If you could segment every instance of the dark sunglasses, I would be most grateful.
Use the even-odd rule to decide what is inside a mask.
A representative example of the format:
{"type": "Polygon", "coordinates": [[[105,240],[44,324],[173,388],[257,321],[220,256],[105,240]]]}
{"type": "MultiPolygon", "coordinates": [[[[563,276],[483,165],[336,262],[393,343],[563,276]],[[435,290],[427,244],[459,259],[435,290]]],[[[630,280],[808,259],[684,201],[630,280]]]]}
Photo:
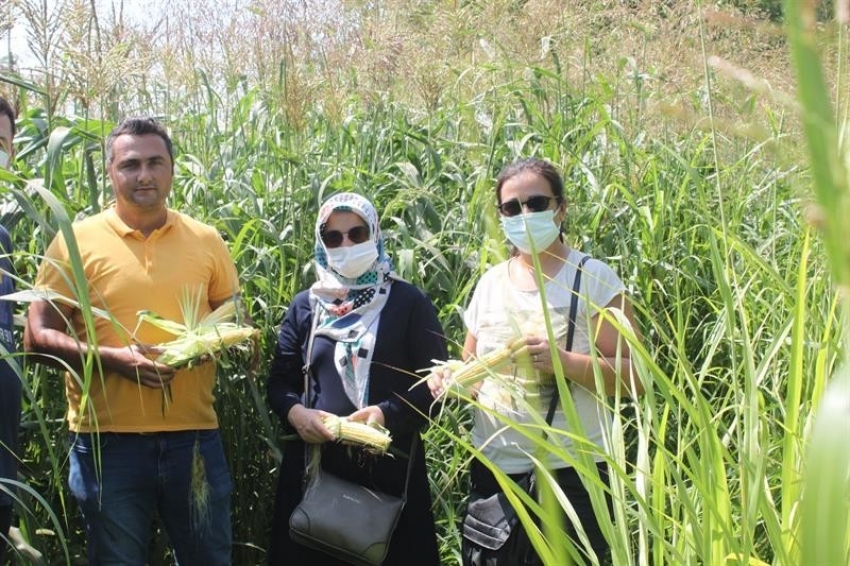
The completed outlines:
{"type": "Polygon", "coordinates": [[[525,201],[520,201],[517,199],[510,200],[502,203],[497,206],[501,214],[508,217],[512,217],[521,214],[524,205],[530,212],[541,212],[547,210],[550,205],[550,201],[554,199],[558,203],[560,203],[560,197],[554,196],[535,195],[530,197],[525,201]]]}
{"type": "Polygon", "coordinates": [[[324,244],[328,248],[336,248],[342,245],[345,236],[354,244],[359,244],[365,242],[369,239],[369,227],[361,225],[353,227],[349,230],[344,232],[337,230],[321,231],[321,238],[324,244]]]}

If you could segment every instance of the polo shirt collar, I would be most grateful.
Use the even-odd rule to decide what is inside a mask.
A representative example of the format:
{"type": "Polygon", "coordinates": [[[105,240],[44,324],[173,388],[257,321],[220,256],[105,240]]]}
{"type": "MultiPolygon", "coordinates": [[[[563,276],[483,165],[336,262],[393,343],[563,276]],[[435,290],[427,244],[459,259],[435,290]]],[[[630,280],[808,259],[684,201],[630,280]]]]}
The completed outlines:
{"type": "MultiPolygon", "coordinates": [[[[104,212],[106,221],[111,228],[122,238],[136,234],[140,234],[137,230],[129,227],[118,215],[113,205],[104,212]]],[[[167,216],[165,224],[153,232],[152,235],[158,232],[162,233],[170,229],[175,223],[177,216],[171,209],[167,209],[167,216]]]]}

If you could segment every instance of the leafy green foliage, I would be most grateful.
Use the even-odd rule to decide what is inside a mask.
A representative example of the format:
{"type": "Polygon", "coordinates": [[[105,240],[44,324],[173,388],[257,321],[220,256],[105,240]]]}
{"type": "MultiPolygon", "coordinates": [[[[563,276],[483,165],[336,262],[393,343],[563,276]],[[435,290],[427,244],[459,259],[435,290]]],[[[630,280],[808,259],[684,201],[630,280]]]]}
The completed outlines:
{"type": "MultiPolygon", "coordinates": [[[[487,64],[464,71],[475,75],[474,88],[443,89],[428,112],[384,93],[342,100],[337,107],[304,104],[294,120],[291,82],[251,87],[237,80],[220,89],[201,71],[179,89],[168,90],[167,120],[178,148],[171,205],[217,227],[226,239],[240,272],[246,306],[262,332],[263,360],[257,372],[235,363],[220,371],[217,406],[234,483],[235,564],[263,564],[278,462],[288,449],[264,399],[264,375],[279,325],[294,294],[310,284],[315,215],[320,202],[337,191],[357,191],[374,200],[398,273],[427,291],[436,304],[455,358],[464,337],[461,314],[480,274],[507,254],[496,221],[493,179],[503,165],[522,155],[552,159],[565,173],[570,211],[565,227],[567,242],[614,265],[633,295],[644,341],[633,345],[648,393],[643,399],[609,399],[616,417],[608,433],[616,521],[603,523],[617,564],[746,563],[751,557],[774,564],[799,563],[801,484],[807,471],[803,453],[813,426],[819,434],[836,416],[814,417],[840,356],[847,321],[831,279],[845,272],[841,224],[832,223],[824,241],[802,217],[809,177],[828,178],[835,169],[807,170],[789,146],[797,145],[779,124],[766,140],[741,137],[718,122],[692,130],[643,112],[652,94],[640,78],[589,74],[585,82],[570,81],[553,51],[545,64],[487,64]]],[[[57,206],[73,218],[96,213],[112,199],[104,177],[100,141],[118,115],[99,120],[59,115],[34,106],[18,121],[18,178],[2,174],[15,190],[2,193],[3,221],[13,232],[21,288],[32,283],[40,254],[64,222],[57,206]],[[54,206],[25,182],[37,179],[49,190],[54,206]]],[[[26,376],[23,461],[26,482],[42,499],[33,499],[21,515],[30,538],[50,556],[82,560],[83,542],[78,514],[64,486],[66,441],[64,396],[57,373],[29,363],[21,372],[26,376]],[[35,535],[40,527],[53,528],[57,536],[35,535]]],[[[449,406],[427,434],[427,457],[444,564],[458,564],[458,522],[468,484],[470,406],[449,406]]],[[[598,497],[603,492],[587,462],[574,461],[598,497]]],[[[697,109],[711,108],[711,82],[693,96],[697,109]]],[[[837,535],[823,542],[838,556],[848,556],[847,543],[837,535]]],[[[410,16],[426,20],[437,16],[423,3],[410,16]]],[[[467,3],[471,21],[487,8],[482,3],[467,3]]],[[[846,497],[838,500],[833,517],[847,517],[846,497]]],[[[554,563],[567,563],[578,551],[569,548],[554,563]]],[[[551,513],[556,497],[530,515],[551,513]]],[[[835,115],[826,110],[809,135],[835,115]]],[[[818,196],[825,204],[843,201],[832,193],[818,196]]],[[[152,101],[169,85],[150,86],[152,101]]]]}

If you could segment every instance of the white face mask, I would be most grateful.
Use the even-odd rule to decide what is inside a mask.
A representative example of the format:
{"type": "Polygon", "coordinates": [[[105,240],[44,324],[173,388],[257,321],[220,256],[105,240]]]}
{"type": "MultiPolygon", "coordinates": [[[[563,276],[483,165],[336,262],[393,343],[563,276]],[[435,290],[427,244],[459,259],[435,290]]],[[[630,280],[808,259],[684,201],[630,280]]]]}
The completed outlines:
{"type": "Polygon", "coordinates": [[[351,279],[355,279],[367,271],[374,264],[378,257],[378,252],[376,244],[372,241],[369,241],[346,247],[341,246],[336,248],[327,249],[328,266],[344,277],[351,279]]]}
{"type": "Polygon", "coordinates": [[[539,212],[533,212],[509,217],[501,216],[501,225],[508,240],[518,249],[522,252],[528,254],[532,253],[532,240],[534,245],[534,250],[538,253],[546,249],[553,243],[560,233],[560,227],[554,222],[555,210],[546,210],[539,212]]]}
{"type": "Polygon", "coordinates": [[[10,161],[10,154],[4,150],[0,148],[0,168],[7,169],[9,165],[10,161]]]}

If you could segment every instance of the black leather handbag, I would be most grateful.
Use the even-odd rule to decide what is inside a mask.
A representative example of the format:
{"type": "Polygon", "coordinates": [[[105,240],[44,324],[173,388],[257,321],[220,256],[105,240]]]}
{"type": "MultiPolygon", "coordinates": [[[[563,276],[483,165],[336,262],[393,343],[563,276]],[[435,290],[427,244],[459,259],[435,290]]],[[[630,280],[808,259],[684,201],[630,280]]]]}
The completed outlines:
{"type": "Polygon", "coordinates": [[[290,517],[290,537],[301,544],[357,565],[380,565],[386,557],[395,528],[406,503],[407,486],[418,441],[414,435],[404,492],[399,496],[393,496],[344,479],[322,469],[320,464],[308,483],[301,501],[290,517]]]}

